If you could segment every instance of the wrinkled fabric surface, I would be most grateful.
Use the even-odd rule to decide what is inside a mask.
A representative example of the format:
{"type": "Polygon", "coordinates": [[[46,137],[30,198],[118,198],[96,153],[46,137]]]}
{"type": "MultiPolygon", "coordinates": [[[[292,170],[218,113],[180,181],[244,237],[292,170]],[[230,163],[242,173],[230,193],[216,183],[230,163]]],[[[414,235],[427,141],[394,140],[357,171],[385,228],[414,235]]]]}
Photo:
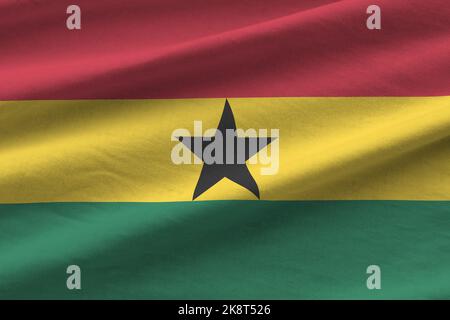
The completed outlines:
{"type": "Polygon", "coordinates": [[[0,298],[57,299],[396,299],[450,299],[450,41],[450,3],[446,0],[380,0],[375,3],[381,8],[381,30],[366,29],[368,0],[213,0],[95,0],[80,0],[76,3],[81,9],[81,30],[66,29],[67,3],[59,0],[35,1],[0,0],[0,233],[0,298]],[[194,121],[203,121],[203,129],[216,128],[227,98],[239,128],[279,129],[279,169],[276,175],[261,175],[262,164],[247,164],[262,196],[259,201],[247,190],[225,178],[192,202],[192,195],[201,170],[201,165],[175,165],[171,160],[173,130],[180,128],[193,129],[194,121]],[[80,265],[82,290],[68,290],[66,267],[80,265]],[[368,265],[380,265],[382,290],[367,290],[368,265]]]}

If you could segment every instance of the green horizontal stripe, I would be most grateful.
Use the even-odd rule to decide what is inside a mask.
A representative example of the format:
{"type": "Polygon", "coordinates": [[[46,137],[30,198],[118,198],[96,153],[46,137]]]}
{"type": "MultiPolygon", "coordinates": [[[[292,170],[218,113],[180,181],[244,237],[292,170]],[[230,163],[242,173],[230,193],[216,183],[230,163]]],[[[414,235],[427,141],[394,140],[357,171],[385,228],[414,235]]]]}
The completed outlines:
{"type": "Polygon", "coordinates": [[[281,202],[253,201],[214,201],[210,202],[147,203],[65,203],[0,205],[0,298],[71,299],[86,298],[229,299],[374,298],[450,298],[450,201],[331,201],[281,202]],[[79,292],[66,290],[66,267],[71,264],[80,265],[82,272],[82,288],[79,292]],[[380,265],[382,273],[382,290],[374,291],[366,288],[366,267],[372,264],[380,265]]]}

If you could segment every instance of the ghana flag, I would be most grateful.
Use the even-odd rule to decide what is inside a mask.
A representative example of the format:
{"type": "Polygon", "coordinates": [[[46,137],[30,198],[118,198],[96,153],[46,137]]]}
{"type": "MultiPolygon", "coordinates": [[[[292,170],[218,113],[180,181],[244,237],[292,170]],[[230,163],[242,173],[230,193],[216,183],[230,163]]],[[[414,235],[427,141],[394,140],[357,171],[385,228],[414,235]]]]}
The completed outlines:
{"type": "Polygon", "coordinates": [[[372,0],[235,0],[130,0],[22,1],[0,0],[0,298],[45,298],[271,299],[450,298],[450,4],[448,0],[376,0],[374,29],[370,26],[372,0]]]}

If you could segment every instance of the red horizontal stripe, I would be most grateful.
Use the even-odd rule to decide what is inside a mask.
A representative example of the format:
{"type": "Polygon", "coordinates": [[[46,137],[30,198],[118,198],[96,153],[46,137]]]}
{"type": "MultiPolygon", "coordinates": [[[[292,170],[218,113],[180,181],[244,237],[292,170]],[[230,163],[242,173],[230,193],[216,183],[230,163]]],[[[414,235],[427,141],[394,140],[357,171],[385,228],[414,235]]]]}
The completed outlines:
{"type": "Polygon", "coordinates": [[[341,0],[272,0],[132,0],[22,1],[0,0],[0,100],[29,99],[138,98],[239,97],[270,96],[429,96],[450,94],[450,2],[446,0],[341,0]],[[65,28],[66,7],[74,2],[82,8],[82,31],[70,31],[65,28]],[[368,31],[365,25],[367,6],[376,2],[382,8],[382,31],[368,31]]]}

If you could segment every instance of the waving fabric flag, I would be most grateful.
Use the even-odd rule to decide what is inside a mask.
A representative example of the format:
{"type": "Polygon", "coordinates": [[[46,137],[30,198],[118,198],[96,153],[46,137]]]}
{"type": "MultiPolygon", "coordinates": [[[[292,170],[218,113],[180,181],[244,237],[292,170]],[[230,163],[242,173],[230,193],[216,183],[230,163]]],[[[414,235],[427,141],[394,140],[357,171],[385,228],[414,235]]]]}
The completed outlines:
{"type": "Polygon", "coordinates": [[[376,0],[382,11],[381,29],[371,30],[366,26],[367,8],[374,3],[367,0],[266,0],[226,1],[188,0],[76,1],[81,13],[81,28],[70,30],[66,25],[68,1],[0,1],[0,298],[45,298],[272,299],[450,298],[449,249],[450,203],[450,3],[446,0],[376,0]],[[376,264],[382,271],[382,290],[369,290],[366,285],[367,267],[376,264]],[[76,265],[81,268],[82,290],[67,290],[67,266],[76,265]]]}

